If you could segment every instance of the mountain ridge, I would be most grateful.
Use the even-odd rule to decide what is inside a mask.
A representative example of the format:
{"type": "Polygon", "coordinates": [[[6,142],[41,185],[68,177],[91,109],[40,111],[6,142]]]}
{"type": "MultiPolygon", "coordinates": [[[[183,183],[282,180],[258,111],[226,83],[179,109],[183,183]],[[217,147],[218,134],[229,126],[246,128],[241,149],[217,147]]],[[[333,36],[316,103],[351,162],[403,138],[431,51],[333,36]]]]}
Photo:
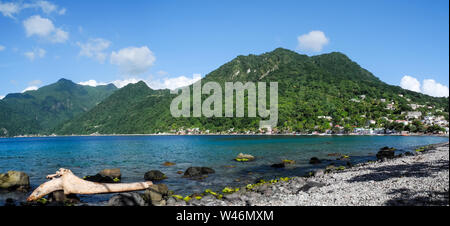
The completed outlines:
{"type": "MultiPolygon", "coordinates": [[[[330,121],[335,125],[341,124],[351,126],[365,126],[368,120],[377,120],[376,126],[389,125],[381,120],[382,116],[389,116],[393,120],[402,119],[402,111],[411,111],[410,102],[425,105],[432,103],[437,108],[444,108],[448,120],[448,98],[440,98],[432,97],[390,85],[385,83],[342,53],[336,52],[313,56],[302,55],[288,49],[278,48],[273,51],[257,55],[252,54],[245,56],[240,55],[209,73],[200,81],[204,84],[209,81],[216,81],[223,87],[225,82],[248,81],[256,82],[260,81],[264,82],[277,81],[279,85],[279,128],[283,130],[298,131],[308,131],[328,129],[330,121]],[[395,109],[387,110],[387,104],[380,100],[395,102],[395,109]],[[321,116],[331,116],[331,121],[317,118],[321,116]],[[355,100],[363,95],[366,100],[355,100]]],[[[134,100],[129,98],[129,102],[121,104],[122,97],[118,95],[109,97],[101,104],[77,118],[67,122],[58,128],[54,133],[67,134],[87,134],[96,133],[107,134],[152,133],[173,131],[183,128],[199,128],[203,130],[220,131],[225,131],[232,128],[242,131],[253,130],[258,127],[259,117],[255,118],[175,118],[171,116],[169,108],[171,100],[177,95],[170,95],[168,91],[160,93],[157,98],[150,96],[134,100]],[[119,107],[127,109],[126,114],[114,114],[106,110],[119,107]]]]}
{"type": "Polygon", "coordinates": [[[0,102],[0,136],[10,136],[47,133],[53,127],[62,122],[72,118],[76,115],[89,110],[117,89],[113,84],[94,87],[80,85],[64,78],[59,80],[55,83],[44,86],[36,90],[27,91],[23,93],[14,93],[6,95],[0,102]]]}

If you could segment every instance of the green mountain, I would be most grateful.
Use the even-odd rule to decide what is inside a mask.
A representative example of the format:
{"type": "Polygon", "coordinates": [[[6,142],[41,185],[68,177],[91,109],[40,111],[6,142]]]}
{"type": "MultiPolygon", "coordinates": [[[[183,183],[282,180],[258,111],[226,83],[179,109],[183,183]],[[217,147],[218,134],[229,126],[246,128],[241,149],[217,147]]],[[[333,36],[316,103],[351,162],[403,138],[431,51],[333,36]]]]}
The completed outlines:
{"type": "MultiPolygon", "coordinates": [[[[234,82],[239,81],[244,83],[248,81],[278,82],[279,98],[279,109],[278,130],[309,132],[317,130],[322,131],[331,128],[330,123],[348,128],[352,126],[378,126],[391,127],[389,120],[404,119],[403,112],[412,110],[410,104],[424,105],[415,111],[422,111],[424,115],[429,112],[442,115],[448,119],[448,98],[437,98],[403,89],[399,87],[386,84],[343,54],[337,52],[309,57],[286,49],[278,48],[271,52],[259,55],[239,56],[208,74],[202,80],[203,84],[209,81],[215,81],[220,83],[223,89],[225,82],[234,82]],[[369,120],[375,120],[376,124],[370,124],[369,120]],[[323,118],[318,116],[330,116],[331,119],[323,118]],[[395,102],[390,110],[388,104],[395,102]]],[[[56,133],[67,134],[84,134],[99,133],[103,134],[144,133],[166,132],[183,128],[198,128],[202,130],[219,131],[226,131],[233,127],[235,131],[257,130],[261,118],[224,118],[207,118],[203,117],[175,118],[171,116],[169,111],[171,100],[177,95],[171,95],[168,90],[152,90],[141,82],[120,89],[91,110],[67,122],[56,129],[56,133]]]]}
{"type": "Polygon", "coordinates": [[[78,85],[67,79],[60,79],[57,83],[42,87],[38,90],[19,93],[8,94],[4,99],[0,100],[0,136],[11,136],[33,134],[46,134],[57,125],[91,109],[118,89],[112,84],[94,87],[78,85]]]}
{"type": "Polygon", "coordinates": [[[148,133],[148,128],[158,127],[162,117],[167,114],[166,103],[170,104],[172,97],[169,90],[152,90],[143,82],[141,81],[135,84],[130,84],[118,90],[91,110],[57,127],[55,132],[65,134],[75,134],[106,133],[127,134],[148,133]]]}

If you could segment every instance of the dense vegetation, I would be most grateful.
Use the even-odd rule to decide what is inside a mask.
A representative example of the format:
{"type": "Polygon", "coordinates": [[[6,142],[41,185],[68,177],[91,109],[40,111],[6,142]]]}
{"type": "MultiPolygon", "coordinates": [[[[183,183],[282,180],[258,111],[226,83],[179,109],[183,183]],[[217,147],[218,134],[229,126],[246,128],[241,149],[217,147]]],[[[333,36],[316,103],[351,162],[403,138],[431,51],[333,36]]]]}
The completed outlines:
{"type": "MultiPolygon", "coordinates": [[[[224,91],[224,82],[244,82],[251,81],[278,82],[279,96],[279,117],[277,129],[283,131],[298,131],[302,132],[323,131],[331,128],[330,122],[334,125],[342,125],[347,131],[356,126],[387,127],[405,129],[403,126],[388,122],[386,118],[391,120],[404,119],[402,112],[413,110],[408,104],[419,104],[425,106],[415,111],[421,111],[424,115],[430,112],[436,115],[443,115],[448,121],[448,113],[449,109],[448,98],[437,98],[403,89],[399,87],[386,84],[343,54],[336,52],[310,57],[288,50],[279,48],[271,52],[260,55],[239,56],[205,76],[202,82],[215,81],[220,83],[224,91]],[[387,105],[394,102],[392,109],[388,109],[387,105]],[[330,116],[331,119],[319,118],[319,116],[330,116]],[[375,124],[368,123],[375,119],[375,124]],[[443,112],[437,111],[442,108],[443,112]]],[[[207,118],[203,117],[175,118],[171,116],[169,108],[171,101],[175,96],[170,94],[168,90],[152,90],[142,82],[131,84],[119,90],[89,111],[55,128],[54,132],[62,134],[90,134],[94,133],[109,134],[145,133],[169,132],[185,128],[197,128],[213,132],[226,131],[232,128],[240,132],[257,130],[261,118],[224,118],[207,118]]]]}
{"type": "Polygon", "coordinates": [[[0,136],[11,136],[31,134],[48,134],[54,127],[63,122],[73,118],[78,115],[89,110],[104,99],[112,94],[117,89],[113,84],[109,85],[94,87],[78,85],[69,80],[61,79],[53,84],[46,86],[34,91],[28,91],[24,93],[20,93],[8,94],[4,99],[0,100],[0,136]]]}

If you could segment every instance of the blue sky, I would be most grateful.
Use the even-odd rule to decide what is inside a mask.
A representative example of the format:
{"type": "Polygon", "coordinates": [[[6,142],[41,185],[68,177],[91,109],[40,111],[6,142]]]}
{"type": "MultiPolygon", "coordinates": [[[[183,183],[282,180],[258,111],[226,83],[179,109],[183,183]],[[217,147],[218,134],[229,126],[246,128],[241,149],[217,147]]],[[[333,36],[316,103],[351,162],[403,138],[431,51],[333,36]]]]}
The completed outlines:
{"type": "Polygon", "coordinates": [[[449,4],[448,0],[392,1],[369,0],[317,1],[232,1],[170,1],[118,1],[105,0],[87,1],[60,0],[56,1],[22,1],[0,0],[0,97],[10,93],[43,86],[54,82],[63,77],[79,83],[94,85],[112,82],[119,86],[143,79],[153,88],[171,88],[187,84],[210,72],[238,55],[259,54],[281,47],[310,55],[340,51],[387,83],[436,96],[448,96],[449,76],[449,4]]]}

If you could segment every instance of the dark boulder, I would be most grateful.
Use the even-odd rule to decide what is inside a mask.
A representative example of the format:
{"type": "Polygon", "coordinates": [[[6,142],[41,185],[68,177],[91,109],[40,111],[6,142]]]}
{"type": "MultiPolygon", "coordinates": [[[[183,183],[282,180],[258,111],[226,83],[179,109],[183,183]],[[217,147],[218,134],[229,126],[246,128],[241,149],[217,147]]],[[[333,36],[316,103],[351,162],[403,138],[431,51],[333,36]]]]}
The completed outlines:
{"type": "Polygon", "coordinates": [[[165,174],[158,170],[152,170],[145,173],[144,178],[147,181],[160,181],[165,179],[168,177],[165,174]]]}
{"type": "Polygon", "coordinates": [[[201,167],[201,173],[204,174],[211,174],[216,173],[214,172],[216,171],[211,168],[205,167],[201,167]]]}
{"type": "Polygon", "coordinates": [[[276,168],[284,168],[285,167],[285,163],[283,162],[281,163],[272,164],[271,167],[276,168]]]}
{"type": "Polygon", "coordinates": [[[183,177],[192,178],[201,177],[207,174],[211,174],[216,172],[212,169],[207,167],[189,167],[185,172],[183,177]]]}
{"type": "Polygon", "coordinates": [[[95,175],[91,176],[87,176],[83,178],[83,179],[94,182],[105,183],[116,183],[120,182],[121,178],[121,174],[120,169],[116,168],[114,169],[105,169],[101,171],[95,175]]]}
{"type": "Polygon", "coordinates": [[[391,159],[395,157],[395,148],[390,148],[386,146],[386,147],[381,148],[376,155],[377,159],[381,160],[386,159],[391,159]]]}
{"type": "Polygon", "coordinates": [[[143,195],[144,200],[148,203],[154,206],[161,206],[166,204],[165,198],[167,198],[169,194],[169,190],[166,184],[156,184],[152,185],[147,189],[143,195]]]}
{"type": "Polygon", "coordinates": [[[144,200],[139,193],[121,193],[110,198],[110,199],[108,202],[108,206],[145,206],[146,204],[144,200]]]}
{"type": "Polygon", "coordinates": [[[5,201],[4,207],[5,206],[16,206],[15,201],[11,198],[7,198],[5,201]]]}
{"type": "Polygon", "coordinates": [[[52,203],[56,203],[71,204],[76,204],[80,202],[80,201],[79,197],[74,194],[70,194],[66,195],[63,190],[59,190],[53,192],[48,195],[48,201],[52,203]]]}
{"type": "Polygon", "coordinates": [[[309,164],[320,164],[321,162],[321,160],[316,157],[312,157],[309,162],[309,164]]]}

